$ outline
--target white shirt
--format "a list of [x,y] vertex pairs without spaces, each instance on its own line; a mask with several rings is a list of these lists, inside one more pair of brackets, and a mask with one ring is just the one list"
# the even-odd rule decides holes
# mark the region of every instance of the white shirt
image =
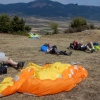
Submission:
[[0,59],[5,57],[5,53],[1,52],[0,53]]

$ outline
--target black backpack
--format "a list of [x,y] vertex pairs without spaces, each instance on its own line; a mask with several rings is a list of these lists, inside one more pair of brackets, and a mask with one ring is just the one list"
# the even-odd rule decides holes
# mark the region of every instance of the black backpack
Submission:
[[7,66],[1,63],[0,64],[0,75],[3,74],[7,74]]
[[81,45],[83,44],[76,42],[78,41],[74,41],[72,44],[71,42],[69,48],[72,49],[77,50],[81,50]]
[[74,44],[72,43],[70,43],[69,49],[74,49]]

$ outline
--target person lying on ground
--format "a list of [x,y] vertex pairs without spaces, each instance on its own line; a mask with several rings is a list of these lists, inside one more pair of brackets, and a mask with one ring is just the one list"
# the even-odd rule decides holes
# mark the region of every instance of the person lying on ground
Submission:
[[95,51],[94,44],[93,46],[93,42],[90,42],[85,45],[78,42],[79,41],[74,41],[72,44],[71,42],[69,48],[71,49],[84,51],[88,50],[89,51],[92,53]]
[[68,53],[65,51],[60,51],[58,50],[56,45],[53,45],[49,43],[50,44],[44,44],[48,46],[47,47],[46,53],[54,54],[61,55],[65,55],[70,56],[72,53],[72,51],[68,52]]
[[19,69],[23,68],[24,64],[24,62],[18,62],[18,63],[14,61],[9,57],[6,56],[4,52],[1,52],[1,47],[0,49],[0,62],[1,64],[10,65],[14,67],[15,69]]

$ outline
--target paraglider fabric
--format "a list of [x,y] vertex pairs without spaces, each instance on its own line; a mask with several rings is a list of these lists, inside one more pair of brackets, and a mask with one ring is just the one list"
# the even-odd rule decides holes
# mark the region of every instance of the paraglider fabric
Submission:
[[41,36],[37,34],[28,34],[30,35],[27,37],[32,38],[38,39],[42,37]]
[[58,93],[64,91],[68,91],[75,87],[77,84],[78,83],[82,81],[82,79],[86,78],[88,74],[87,70],[83,67],[79,65],[74,65],[66,64],[59,62],[57,62],[53,64],[46,64],[42,66],[37,65],[33,63],[29,63],[27,67],[24,69],[13,78],[9,77],[6,77],[0,84],[0,97],[10,95],[16,92],[26,93],[28,94],[32,94],[38,96],[53,94]]
[[100,50],[100,46],[95,46],[93,47],[97,50]]

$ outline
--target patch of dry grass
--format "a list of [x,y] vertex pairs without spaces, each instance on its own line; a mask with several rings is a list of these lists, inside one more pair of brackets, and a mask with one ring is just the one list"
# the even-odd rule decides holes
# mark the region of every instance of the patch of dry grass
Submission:
[[[63,50],[67,50],[67,47],[70,45],[68,44],[74,40],[78,40],[82,42],[82,43],[86,43],[89,41],[98,41],[100,44],[100,31],[95,30],[91,31],[86,31],[78,33],[69,34],[65,34],[47,35],[48,36],[43,35],[41,39],[30,39],[26,36],[10,35],[4,34],[0,34],[0,46],[5,53],[16,61],[25,61],[25,64],[24,69],[28,64],[30,61],[39,65],[42,65],[46,63],[50,63],[59,62],[66,63],[79,62],[87,69],[89,74],[87,78],[78,84],[77,85],[77,86],[70,91],[68,92],[62,92],[57,94],[44,96],[38,97],[28,95],[19,93],[16,93],[12,95],[1,98],[0,99],[3,100],[25,100],[99,100],[100,98],[100,79],[99,81],[100,75],[100,51],[92,53],[88,53],[80,51],[73,51],[73,54],[70,56],[63,56],[61,55],[59,56],[47,54],[44,53],[39,51],[40,46],[45,43],[51,43],[57,45],[58,49]],[[0,75],[0,83],[5,77],[9,76],[14,77],[18,72],[18,71],[11,67],[8,68],[8,73],[4,75]]]

